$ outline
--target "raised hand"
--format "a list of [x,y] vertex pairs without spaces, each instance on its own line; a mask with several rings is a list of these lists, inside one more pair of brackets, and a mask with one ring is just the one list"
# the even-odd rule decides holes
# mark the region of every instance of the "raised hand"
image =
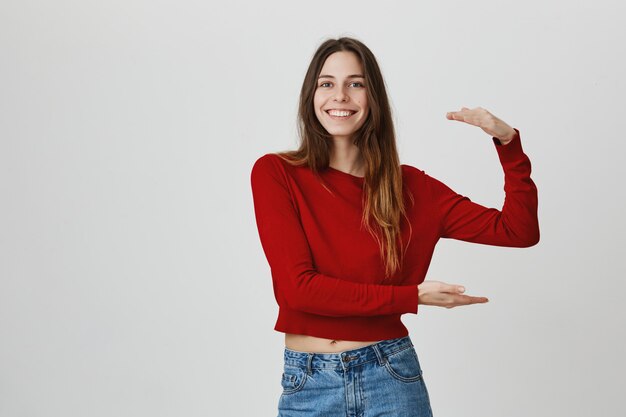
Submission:
[[461,305],[466,305],[480,303],[485,303],[489,301],[486,297],[478,297],[461,294],[465,291],[464,286],[449,284],[438,281],[427,280],[418,285],[418,304],[439,306],[448,308],[452,308]]
[[509,125],[495,116],[485,109],[481,107],[477,107],[472,109],[464,107],[459,111],[446,113],[446,118],[450,120],[456,120],[480,127],[484,131],[491,136],[496,137],[504,146],[512,140],[516,133],[514,129]]

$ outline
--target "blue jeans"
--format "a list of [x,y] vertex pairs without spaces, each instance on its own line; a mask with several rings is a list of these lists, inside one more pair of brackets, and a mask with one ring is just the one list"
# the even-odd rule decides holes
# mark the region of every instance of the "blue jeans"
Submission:
[[383,416],[406,417],[432,417],[430,401],[418,357],[409,335],[403,337],[385,340],[363,347],[338,353],[316,353],[295,351],[284,347],[284,368],[281,383],[283,389],[278,405],[279,417],[370,417]]

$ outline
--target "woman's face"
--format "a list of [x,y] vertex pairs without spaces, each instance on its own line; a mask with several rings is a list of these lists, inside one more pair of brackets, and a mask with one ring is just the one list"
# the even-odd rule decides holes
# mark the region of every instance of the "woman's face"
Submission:
[[[355,131],[359,129],[366,120],[369,109],[361,62],[354,52],[340,51],[328,56],[320,72],[314,97],[314,105],[316,116],[324,128],[336,139],[341,138],[350,139]],[[332,110],[341,110],[340,113],[332,114]],[[340,116],[346,114],[345,110],[349,111],[349,116]]]

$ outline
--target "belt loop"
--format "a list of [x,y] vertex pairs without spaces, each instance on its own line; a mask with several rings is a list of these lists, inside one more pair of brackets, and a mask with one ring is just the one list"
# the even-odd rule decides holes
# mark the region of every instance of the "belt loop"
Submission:
[[308,353],[307,364],[307,374],[310,375],[312,374],[312,362],[314,354],[315,353],[310,352]]
[[377,343],[371,345],[378,359],[380,365],[383,366],[387,362],[387,358],[386,357],[381,351]]

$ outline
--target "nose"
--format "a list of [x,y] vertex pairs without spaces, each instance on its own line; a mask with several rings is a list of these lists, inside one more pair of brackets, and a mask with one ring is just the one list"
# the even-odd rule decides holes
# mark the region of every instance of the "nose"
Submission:
[[339,88],[335,95],[335,101],[344,101],[347,99],[348,95],[344,93],[343,88]]

